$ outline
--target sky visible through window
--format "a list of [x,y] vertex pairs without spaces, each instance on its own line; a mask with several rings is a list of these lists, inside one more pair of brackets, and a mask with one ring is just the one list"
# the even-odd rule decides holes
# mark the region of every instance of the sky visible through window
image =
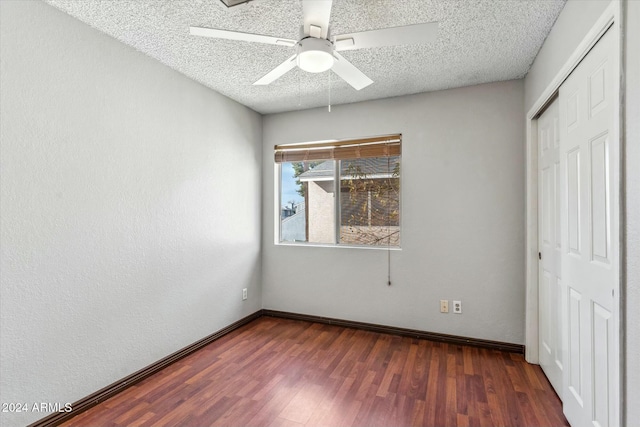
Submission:
[[282,191],[281,198],[281,205],[284,206],[288,204],[292,201],[295,203],[303,202],[303,198],[297,193],[298,186],[296,183],[296,178],[294,178],[294,170],[291,163],[282,163],[281,165],[282,169],[281,176],[282,177],[281,184],[282,185],[281,190]]

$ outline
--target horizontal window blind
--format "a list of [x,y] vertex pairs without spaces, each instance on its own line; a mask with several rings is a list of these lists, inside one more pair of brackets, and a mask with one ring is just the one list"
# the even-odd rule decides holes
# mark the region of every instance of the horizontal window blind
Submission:
[[284,145],[275,145],[275,162],[279,163],[322,160],[338,160],[379,157],[398,156],[401,154],[401,134],[383,136],[348,140],[331,141],[315,143]]

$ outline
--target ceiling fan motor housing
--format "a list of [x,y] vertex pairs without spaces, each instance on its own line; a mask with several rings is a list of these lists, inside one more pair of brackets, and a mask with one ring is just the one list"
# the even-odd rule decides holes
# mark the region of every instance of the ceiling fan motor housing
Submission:
[[332,67],[334,62],[333,51],[333,45],[329,40],[320,38],[308,37],[299,41],[297,48],[297,63],[298,67],[305,71],[312,73],[319,73],[328,70]]

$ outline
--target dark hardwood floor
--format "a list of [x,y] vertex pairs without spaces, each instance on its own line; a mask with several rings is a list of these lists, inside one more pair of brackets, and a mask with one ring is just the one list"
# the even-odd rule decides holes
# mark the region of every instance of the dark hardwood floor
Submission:
[[402,426],[569,426],[562,413],[561,403],[538,366],[526,364],[522,355],[459,345],[453,345],[302,321],[262,317],[168,367],[162,371],[66,422],[65,426]]

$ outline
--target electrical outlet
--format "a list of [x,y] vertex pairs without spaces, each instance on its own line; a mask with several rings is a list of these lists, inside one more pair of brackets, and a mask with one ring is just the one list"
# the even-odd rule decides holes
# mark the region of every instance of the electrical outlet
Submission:
[[454,300],[453,303],[453,313],[458,314],[462,314],[462,308],[461,301]]
[[449,312],[448,301],[449,300],[440,300],[440,312],[443,313],[447,313]]
[[242,291],[242,298],[243,300],[247,300],[248,296],[247,288],[244,288]]

